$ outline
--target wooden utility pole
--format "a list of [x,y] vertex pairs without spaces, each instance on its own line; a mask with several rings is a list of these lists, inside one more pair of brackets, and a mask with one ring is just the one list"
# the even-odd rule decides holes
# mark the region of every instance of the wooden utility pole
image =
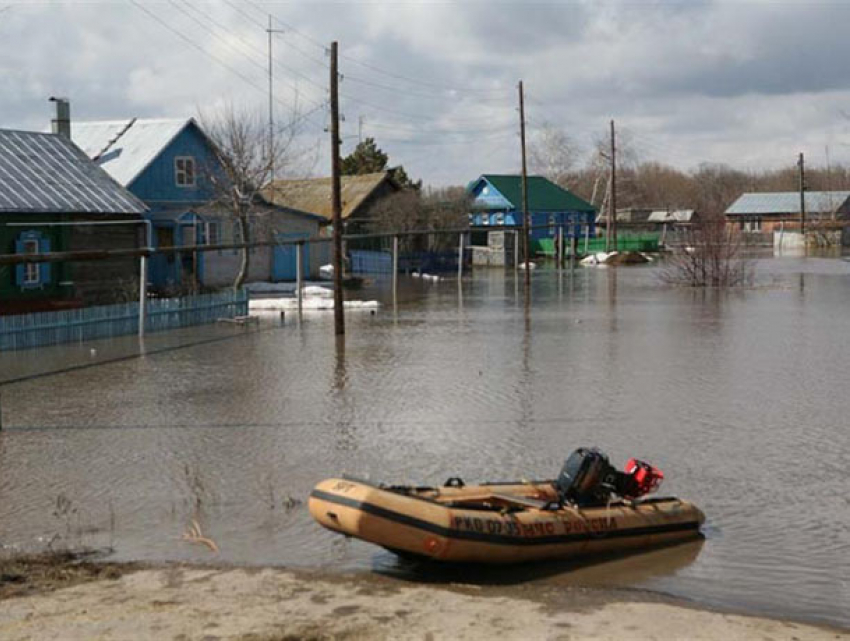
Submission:
[[333,259],[334,297],[334,326],[336,335],[343,335],[345,331],[342,284],[343,268],[342,245],[342,227],[341,204],[339,114],[338,89],[338,46],[336,40],[331,44],[330,89],[331,123],[332,183]]
[[529,245],[529,223],[527,181],[526,147],[525,134],[524,97],[523,86],[523,82],[519,81],[518,89],[519,93],[520,127],[522,166],[522,175],[521,179],[522,191],[523,233],[523,258],[525,262],[525,283],[527,287],[530,285],[530,268]]
[[800,226],[804,245],[805,247],[806,208],[805,207],[805,178],[804,155],[801,151],[798,158],[799,176],[800,210]]
[[610,122],[610,143],[611,165],[609,207],[606,234],[606,252],[612,251],[611,246],[613,243],[613,251],[617,251],[617,244],[616,183],[616,157],[615,124],[613,118]]

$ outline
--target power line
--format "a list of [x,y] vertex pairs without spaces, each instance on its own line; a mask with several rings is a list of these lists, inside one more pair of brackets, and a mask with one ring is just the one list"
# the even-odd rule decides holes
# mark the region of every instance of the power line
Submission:
[[[358,59],[349,55],[339,54],[342,58],[372,71],[398,80],[434,89],[450,92],[481,96],[497,96],[507,99],[512,91],[508,89],[492,90],[474,90],[466,88],[453,87],[408,76],[383,69],[377,66]],[[278,16],[273,16],[275,20],[287,29],[323,51],[327,51],[327,47],[322,43],[300,31],[290,24],[282,20]],[[264,15],[269,13],[252,0],[244,0],[245,3]],[[241,14],[252,20],[247,14],[239,10]],[[223,0],[232,6],[230,0]]]

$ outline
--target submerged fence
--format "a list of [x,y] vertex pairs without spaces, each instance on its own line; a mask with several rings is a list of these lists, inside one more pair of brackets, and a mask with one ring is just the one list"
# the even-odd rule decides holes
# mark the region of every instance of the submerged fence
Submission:
[[[117,304],[66,310],[6,316],[0,316],[0,351],[7,351],[112,337],[137,333],[139,320],[139,302]],[[228,291],[175,298],[149,299],[146,305],[146,330],[153,332],[211,323],[221,318],[230,318],[248,314],[248,292],[244,289],[237,291]]]

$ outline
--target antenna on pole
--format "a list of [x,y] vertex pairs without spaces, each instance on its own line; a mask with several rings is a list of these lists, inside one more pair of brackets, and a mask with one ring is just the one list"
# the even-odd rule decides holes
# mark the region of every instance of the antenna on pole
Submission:
[[273,16],[269,13],[267,30],[268,38],[268,75],[269,125],[268,140],[269,184],[273,186],[275,178],[275,152],[274,141],[273,78],[273,69],[272,36],[276,33],[284,33],[283,30],[274,29],[272,25]]

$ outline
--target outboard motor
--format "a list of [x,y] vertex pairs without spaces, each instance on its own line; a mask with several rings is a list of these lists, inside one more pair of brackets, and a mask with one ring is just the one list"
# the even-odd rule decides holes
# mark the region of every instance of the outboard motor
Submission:
[[616,477],[617,473],[611,465],[607,456],[597,448],[579,448],[573,452],[565,462],[555,483],[561,502],[587,505],[605,502],[616,486]]

